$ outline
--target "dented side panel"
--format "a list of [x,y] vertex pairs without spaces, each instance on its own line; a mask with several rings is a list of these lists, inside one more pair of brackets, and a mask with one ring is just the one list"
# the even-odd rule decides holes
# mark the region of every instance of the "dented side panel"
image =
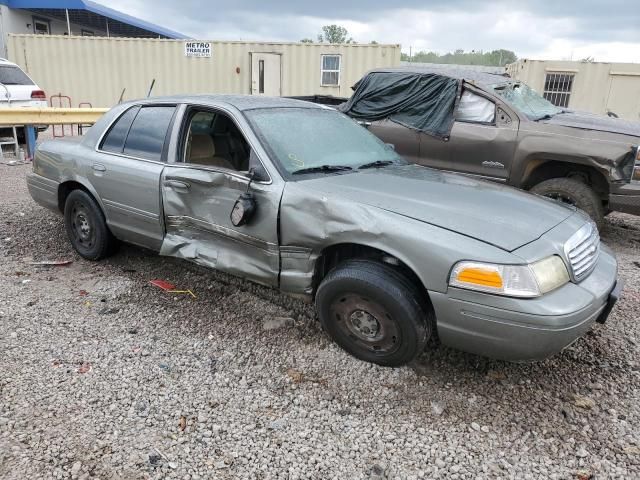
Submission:
[[244,277],[262,284],[274,286],[278,284],[279,262],[279,253],[277,233],[278,209],[282,189],[281,185],[252,183],[251,190],[257,201],[257,211],[248,224],[236,227],[230,222],[230,214],[237,198],[247,190],[248,179],[240,175],[204,167],[170,166],[165,168],[162,177],[162,192],[166,229],[166,235],[159,254],[186,259],[201,265]]
[[281,204],[281,264],[280,288],[288,293],[308,295],[313,293],[313,279],[316,262],[326,248],[341,244],[356,244],[376,248],[396,257],[414,271],[427,290],[446,292],[449,272],[452,265],[462,259],[463,252],[473,252],[474,259],[491,262],[515,262],[520,261],[509,253],[475,239],[380,208],[358,203],[346,198],[306,186],[304,182],[287,182]]
[[535,162],[553,160],[592,167],[601,172],[609,182],[627,182],[630,178],[630,171],[629,167],[634,161],[634,149],[638,142],[637,138],[623,135],[542,124],[527,122],[520,130],[518,136],[518,144],[509,183],[519,186],[539,164]]

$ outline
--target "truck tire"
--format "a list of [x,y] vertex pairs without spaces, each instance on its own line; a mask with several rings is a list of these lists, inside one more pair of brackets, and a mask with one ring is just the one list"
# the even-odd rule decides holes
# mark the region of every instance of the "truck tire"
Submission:
[[399,272],[391,267],[372,260],[355,259],[346,261],[330,271],[320,284],[316,297],[316,307],[322,326],[337,344],[357,358],[385,366],[400,366],[409,362],[422,352],[433,330],[434,319],[432,307],[420,293],[420,289]]
[[108,256],[115,250],[116,241],[106,224],[104,214],[93,197],[83,190],[75,189],[66,198],[64,210],[65,225],[68,237],[75,250],[84,258],[90,260],[99,260]]
[[604,207],[600,198],[592,188],[584,183],[575,179],[569,178],[553,178],[542,182],[532,187],[530,192],[551,198],[561,202],[570,204],[579,208],[588,214],[600,229],[603,224],[604,220]]

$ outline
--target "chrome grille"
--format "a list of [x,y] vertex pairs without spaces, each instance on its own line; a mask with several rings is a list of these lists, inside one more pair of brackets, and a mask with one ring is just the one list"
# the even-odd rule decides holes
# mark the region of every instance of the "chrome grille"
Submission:
[[600,239],[597,228],[595,224],[589,223],[580,228],[565,244],[565,253],[571,267],[573,279],[579,281],[586,277],[594,268],[598,258],[600,250]]

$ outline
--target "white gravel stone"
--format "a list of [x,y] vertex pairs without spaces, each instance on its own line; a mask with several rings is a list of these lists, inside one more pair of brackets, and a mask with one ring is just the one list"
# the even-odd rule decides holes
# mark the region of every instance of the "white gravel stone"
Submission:
[[[69,246],[61,217],[33,204],[26,191],[24,176],[31,166],[0,166],[0,239],[0,267],[0,479],[46,478],[259,479],[413,479],[576,478],[579,471],[597,478],[639,478],[640,368],[638,345],[628,339],[640,339],[640,218],[615,213],[608,216],[601,238],[615,250],[626,286],[619,303],[606,325],[597,325],[565,351],[545,361],[531,364],[510,364],[433,346],[410,366],[392,369],[359,362],[339,349],[318,326],[312,306],[251,283],[126,245],[112,258],[95,264],[81,259]],[[198,298],[163,292],[147,282],[160,278],[193,291]],[[29,262],[70,258],[74,263],[65,267],[36,267]],[[264,328],[268,320],[280,319],[277,329]]]

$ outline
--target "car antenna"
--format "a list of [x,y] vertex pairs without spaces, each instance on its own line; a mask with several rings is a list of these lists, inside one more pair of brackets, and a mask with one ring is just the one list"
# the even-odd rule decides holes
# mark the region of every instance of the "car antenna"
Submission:
[[155,78],[153,78],[150,87],[148,91],[147,97],[148,99],[151,95],[153,88],[155,84]]

